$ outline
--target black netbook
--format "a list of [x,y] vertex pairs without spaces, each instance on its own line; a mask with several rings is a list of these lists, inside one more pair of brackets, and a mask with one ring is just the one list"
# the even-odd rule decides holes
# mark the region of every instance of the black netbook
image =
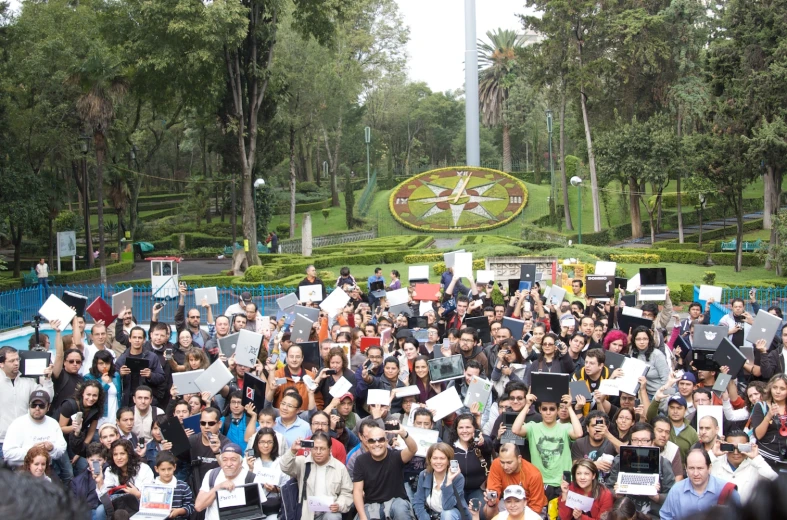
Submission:
[[428,322],[427,317],[417,316],[415,317],[408,317],[408,328],[412,329],[417,328],[424,329],[428,327]]
[[719,366],[714,359],[715,351],[699,350],[694,349],[692,351],[692,365],[695,370],[718,371]]
[[259,484],[253,483],[236,486],[236,488],[243,488],[245,493],[245,504],[235,506],[221,507],[221,503],[218,504],[219,520],[254,520],[264,518],[260,501]]
[[590,275],[586,275],[586,295],[590,298],[610,298],[614,296],[615,286],[614,288],[615,276]]
[[161,415],[158,419],[162,437],[173,444],[171,450],[173,455],[177,456],[190,450],[190,446],[188,438],[185,432],[184,427],[178,419],[174,417],[168,417]]
[[88,300],[87,297],[80,294],[69,291],[64,291],[63,295],[60,299],[69,307],[73,307],[75,311],[77,316],[84,318],[84,315]]
[[301,348],[303,355],[303,364],[319,368],[321,368],[322,364],[320,357],[319,346],[319,342],[301,342],[296,344]]
[[149,360],[145,358],[137,358],[127,357],[125,361],[125,365],[133,372],[140,372],[145,369],[150,368]]
[[652,320],[650,319],[632,316],[620,313],[618,320],[620,330],[627,334],[628,334],[629,330],[633,331],[636,327],[640,326],[644,326],[648,329],[652,329]]
[[266,382],[252,374],[248,372],[244,374],[243,381],[244,389],[243,387],[242,404],[244,407],[250,402],[254,404],[256,412],[258,413],[265,408],[265,404]]
[[746,362],[746,356],[733,344],[725,336],[716,351],[714,352],[713,359],[720,367],[725,366],[729,367],[729,374],[736,376]]
[[565,374],[542,372],[533,372],[531,375],[531,384],[530,393],[534,394],[537,398],[539,403],[548,402],[561,403],[563,396],[569,394],[569,387],[571,376],[570,374]]
[[478,333],[479,338],[485,343],[491,342],[491,329],[487,316],[481,316],[479,317],[469,317],[465,319],[464,324],[468,327],[474,328]]
[[617,353],[609,351],[605,351],[605,360],[604,365],[609,369],[610,375],[615,369],[622,368],[624,362],[626,358],[624,355]]
[[532,264],[520,264],[520,281],[527,281],[532,283],[536,282],[536,265]]

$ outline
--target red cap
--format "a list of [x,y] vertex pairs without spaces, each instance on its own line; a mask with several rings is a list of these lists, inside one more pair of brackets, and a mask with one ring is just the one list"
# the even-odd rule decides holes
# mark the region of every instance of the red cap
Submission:
[[343,394],[340,398],[340,401],[345,400],[343,399],[348,398],[352,401],[354,401],[354,396],[353,394],[348,392],[348,393]]

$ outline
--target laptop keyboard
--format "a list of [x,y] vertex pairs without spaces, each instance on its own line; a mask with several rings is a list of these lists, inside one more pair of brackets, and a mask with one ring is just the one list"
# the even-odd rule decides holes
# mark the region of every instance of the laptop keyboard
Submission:
[[660,295],[665,293],[665,289],[663,288],[641,288],[640,290],[640,294],[643,295],[648,295],[655,296]]
[[646,486],[655,485],[655,475],[633,474],[627,474],[629,473],[621,475],[620,485],[639,485]]
[[500,438],[501,444],[512,443],[518,445],[524,445],[524,438],[510,431],[506,431]]

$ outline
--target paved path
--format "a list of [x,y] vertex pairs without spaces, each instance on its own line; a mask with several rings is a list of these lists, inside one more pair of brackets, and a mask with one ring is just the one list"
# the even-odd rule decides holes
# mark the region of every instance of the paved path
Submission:
[[434,248],[439,249],[445,249],[454,248],[462,238],[437,238],[434,242]]
[[[719,219],[703,222],[703,232],[718,230],[725,227],[730,229],[730,232],[735,232],[736,220],[734,216],[726,219]],[[630,239],[622,243],[617,245],[617,247],[626,248],[644,248],[650,246],[650,233],[644,237],[637,239]],[[655,242],[677,239],[679,236],[678,229],[661,232],[655,235]],[[744,223],[763,218],[763,211],[748,213],[743,216]],[[684,226],[684,236],[695,235],[699,233],[699,224]]]
[[[220,260],[216,259],[202,260],[185,260],[179,263],[179,269],[180,275],[199,275],[218,274],[231,268],[231,259]],[[134,280],[150,278],[150,263],[147,261],[136,261],[133,271],[108,277],[108,283],[119,283],[130,280]]]

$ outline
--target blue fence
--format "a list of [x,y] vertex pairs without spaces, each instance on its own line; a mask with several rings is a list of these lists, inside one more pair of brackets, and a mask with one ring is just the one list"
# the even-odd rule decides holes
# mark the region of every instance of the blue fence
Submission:
[[[62,297],[64,290],[87,296],[89,302],[100,296],[111,304],[111,295],[126,289],[131,285],[120,284],[103,286],[99,284],[76,284],[74,285],[51,285],[47,290],[38,286],[14,290],[0,293],[0,331],[20,327],[32,320],[50,293]],[[218,287],[219,304],[211,306],[214,317],[224,313],[228,306],[238,302],[239,296],[242,292],[249,292],[262,314],[275,315],[278,309],[275,300],[283,295],[296,291],[296,287],[263,286],[241,287]],[[135,285],[134,292],[133,314],[141,322],[148,322],[152,314],[153,303],[162,302],[166,305],[158,316],[161,321],[173,323],[177,305],[177,299],[166,300],[153,297],[152,287]],[[193,291],[197,286],[190,286],[185,302],[186,309],[197,307]],[[207,317],[203,311],[202,316],[203,323],[207,322]],[[86,314],[86,321],[92,322],[90,316]]]
[[[710,307],[710,315],[711,323],[716,324],[725,315],[731,312],[729,302],[737,297],[744,301],[749,312],[753,311],[750,301],[749,291],[751,287],[736,287],[734,288],[724,288],[722,294],[722,301],[712,303]],[[756,299],[759,306],[764,310],[774,306],[781,308],[783,313],[787,315],[787,286],[782,288],[758,288],[756,294]],[[704,307],[705,301],[699,300],[699,287],[694,286],[694,301],[699,301]]]

